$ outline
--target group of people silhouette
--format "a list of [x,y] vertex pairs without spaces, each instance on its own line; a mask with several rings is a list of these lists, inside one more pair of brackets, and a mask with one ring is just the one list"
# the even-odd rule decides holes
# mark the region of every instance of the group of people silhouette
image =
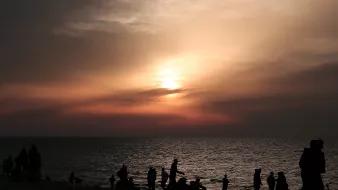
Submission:
[[[163,189],[174,190],[206,190],[206,187],[201,184],[200,180],[201,179],[197,177],[195,181],[190,181],[189,186],[187,183],[187,178],[183,177],[176,181],[176,177],[177,173],[184,175],[184,173],[177,170],[177,166],[178,162],[177,159],[174,159],[170,171],[170,175],[166,172],[165,168],[162,168],[161,179],[161,186]],[[114,175],[111,176],[109,180],[111,184],[111,189],[124,190],[130,190],[137,189],[133,182],[133,178],[131,177],[128,178],[128,172],[127,168],[124,164],[121,169],[117,173],[120,180],[116,185],[116,187],[114,186],[116,180]],[[276,181],[275,177],[273,172],[271,172],[269,177],[267,178],[267,182],[270,190],[272,189],[274,190],[276,185],[276,190],[288,190],[288,185],[286,182],[286,178],[283,172],[278,172],[278,177]],[[147,175],[148,189],[155,190],[157,173],[155,167],[150,167]],[[254,189],[260,189],[262,184],[261,179],[261,169],[256,169],[254,176]],[[229,182],[225,173],[222,183],[222,190],[227,190]],[[169,178],[169,183],[167,187],[166,186]],[[277,180],[277,185],[275,184]]]
[[16,181],[37,181],[41,179],[41,174],[40,170],[41,166],[41,156],[37,149],[35,145],[32,145],[32,146],[28,153],[27,153],[26,149],[23,148],[20,152],[18,156],[13,160],[11,156],[10,156],[6,159],[4,159],[1,166],[2,168],[2,175],[4,176],[11,177]]
[[277,174],[278,176],[277,181],[274,176],[274,172],[270,172],[270,174],[267,179],[267,183],[269,188],[269,190],[275,190],[273,189],[280,190],[288,190],[288,185],[286,181],[286,176],[285,178],[284,172],[278,172]]
[[[185,183],[187,182],[186,178],[181,178],[177,183],[176,181],[176,177],[177,173],[184,175],[185,174],[177,169],[178,161],[179,160],[175,159],[174,160],[171,166],[170,172],[169,176],[168,174],[165,169],[166,168],[162,168],[161,177],[161,187],[164,189],[186,189],[188,188],[192,190],[197,190],[201,188],[206,189],[205,187],[201,185],[200,181],[198,178],[194,181],[190,182],[190,186]],[[117,175],[120,179],[117,183],[115,187],[115,184],[114,184],[116,180],[113,174],[109,180],[111,184],[111,188],[115,188],[118,190],[131,190],[138,189],[133,182],[133,178],[131,177],[127,178],[129,173],[127,167],[123,164],[121,168],[117,173]],[[148,188],[151,190],[155,190],[156,184],[157,171],[154,167],[150,167],[148,171],[147,176]],[[167,187],[166,186],[168,180],[169,178],[169,183]]]
[[[310,148],[304,148],[304,151],[300,159],[299,164],[301,171],[302,182],[303,182],[302,190],[324,190],[324,186],[321,175],[323,173],[325,173],[325,157],[322,151],[324,143],[321,139],[317,140],[312,140],[310,143]],[[161,177],[161,186],[163,189],[174,190],[206,190],[206,187],[202,185],[198,177],[195,181],[191,181],[189,185],[187,184],[187,180],[184,176],[177,181],[176,180],[177,173],[178,174],[186,175],[184,173],[178,170],[178,160],[174,159],[170,169],[170,175],[166,172],[165,168],[162,168]],[[268,176],[266,181],[269,188],[269,190],[289,190],[289,186],[286,179],[284,172],[277,172],[277,180],[275,177],[274,172],[270,172],[270,175]],[[124,164],[117,174],[121,180],[116,184],[116,190],[129,190],[136,189],[133,183],[133,179],[131,178],[128,179],[128,172],[127,168]],[[155,168],[150,167],[148,171],[147,177],[148,187],[151,190],[155,190],[157,173]],[[253,180],[253,187],[255,190],[259,190],[262,185],[261,174],[262,170],[260,168],[255,170]],[[226,174],[222,181],[222,190],[228,190],[229,181]],[[115,179],[113,175],[110,179],[111,187],[114,188]],[[166,185],[169,178],[169,182],[167,188]]]
[[[270,172],[270,174],[267,179],[267,183],[269,188],[269,190],[287,190],[289,189],[288,186],[284,172],[278,172],[278,176],[276,180],[276,177],[275,179],[274,172]],[[253,182],[254,181],[253,185],[255,190],[259,190],[260,189],[262,185],[261,176],[261,169],[255,169],[254,178]]]
[[[312,140],[310,143],[310,148],[304,148],[304,151],[300,159],[299,164],[301,171],[301,176],[303,185],[301,190],[324,190],[324,184],[322,180],[321,174],[325,173],[325,157],[322,151],[324,143],[321,139],[317,140]],[[40,170],[41,166],[41,157],[35,145],[32,146],[28,153],[25,149],[22,149],[19,155],[13,160],[11,156],[4,160],[1,166],[3,176],[11,177],[15,181],[37,181],[41,179],[41,174]],[[191,181],[189,185],[187,183],[187,179],[183,177],[176,181],[177,174],[185,175],[184,172],[178,171],[178,160],[174,159],[170,169],[169,176],[164,167],[162,167],[161,178],[161,186],[163,189],[174,190],[206,190],[206,187],[202,185],[198,177],[195,181]],[[113,174],[109,179],[111,188],[119,190],[134,190],[138,189],[133,182],[133,177],[128,177],[129,172],[126,165],[123,164],[121,168],[117,173],[117,175],[120,180],[115,184],[116,179]],[[289,190],[285,175],[283,172],[277,172],[277,180],[274,175],[274,172],[270,172],[270,174],[267,178],[267,183],[270,190]],[[155,167],[150,167],[147,174],[148,189],[155,190],[157,173]],[[255,169],[253,177],[253,187],[255,190],[259,190],[262,185],[261,175],[262,169]],[[82,179],[76,177],[73,171],[69,177],[69,181],[72,185],[81,183]],[[229,181],[226,174],[222,181],[222,190],[228,190]],[[49,179],[51,181],[49,177],[45,179]],[[168,179],[169,181],[167,186]]]

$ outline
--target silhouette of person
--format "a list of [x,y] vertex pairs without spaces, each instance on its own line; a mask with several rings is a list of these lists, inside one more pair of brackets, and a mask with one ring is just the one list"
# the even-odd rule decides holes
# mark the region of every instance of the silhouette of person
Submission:
[[161,186],[164,190],[165,188],[165,186],[168,180],[168,174],[165,170],[164,166],[162,169],[161,178]]
[[277,181],[276,190],[288,190],[288,185],[286,181],[286,178],[283,172],[278,172],[278,176]]
[[46,174],[46,179],[48,182],[52,182],[51,178],[47,175]]
[[74,171],[72,171],[69,177],[69,181],[71,185],[73,185],[75,176]]
[[178,173],[184,175],[184,173],[180,171],[179,172],[177,168],[178,162],[177,158],[176,160],[175,158],[171,166],[169,178],[169,185],[167,186],[175,185],[176,183],[176,174]]
[[254,188],[255,190],[259,190],[262,184],[261,179],[260,173],[261,175],[261,169],[255,169],[254,177],[253,181],[254,179]]
[[229,180],[227,179],[227,175],[225,174],[223,179],[222,182],[222,190],[227,190],[228,188]]
[[152,186],[150,178],[152,170],[152,167],[150,167],[147,174],[147,177],[148,189],[151,189],[151,185]]
[[29,159],[28,156],[26,149],[22,149],[19,155],[16,159],[16,165],[19,169],[20,170],[27,170],[28,166]]
[[321,175],[323,173],[325,173],[325,156],[323,152],[322,151],[324,142],[323,141],[319,139],[320,140],[312,140],[310,143],[310,148],[304,148],[304,151],[300,159],[299,164],[299,165],[301,169],[301,175],[303,183],[303,185],[302,189],[305,190],[310,190],[314,189],[319,190],[324,190],[324,186]]
[[203,186],[200,182],[200,178],[197,177],[195,181],[192,183],[191,184],[191,189],[194,190],[199,190],[200,188],[204,190],[205,189],[207,188]]
[[169,188],[176,190],[191,190],[191,188],[187,183],[186,185],[187,179],[183,177],[179,179],[178,182],[171,187]]
[[133,177],[130,177],[127,181],[127,190],[132,190],[136,189],[135,186],[135,185],[133,181]]
[[155,169],[156,168],[150,167],[148,173],[147,177],[148,185],[149,189],[153,190],[155,189],[156,177],[157,173]]
[[6,176],[11,176],[13,169],[13,164],[14,166],[13,160],[11,156],[8,157],[8,158],[3,161],[2,170],[3,168],[3,175]]
[[19,154],[15,159],[15,167],[13,171],[12,175],[15,181],[16,180],[21,180],[26,178],[26,172],[28,168],[28,160],[29,162],[27,151],[23,148]]
[[123,164],[121,168],[117,173],[117,175],[120,179],[120,180],[124,181],[128,180],[128,173],[127,166],[126,166]]
[[72,171],[69,177],[69,181],[71,185],[76,184],[81,184],[83,180],[77,177],[75,177],[74,171]]
[[156,180],[157,172],[155,168],[152,168],[152,170],[150,178],[151,183],[152,187],[153,190],[155,190]]
[[41,177],[40,169],[41,167],[41,156],[37,149],[35,145],[32,145],[31,149],[30,150],[28,156],[29,154],[30,176],[32,180],[39,180]]
[[114,184],[116,180],[113,174],[109,179],[111,186],[112,189],[114,189]]
[[274,172],[270,172],[270,174],[267,179],[267,183],[269,187],[269,190],[274,190],[275,188],[276,180],[274,176]]

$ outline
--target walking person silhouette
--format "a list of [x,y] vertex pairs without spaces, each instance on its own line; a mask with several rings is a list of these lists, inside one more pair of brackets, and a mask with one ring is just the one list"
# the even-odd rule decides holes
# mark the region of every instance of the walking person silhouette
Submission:
[[171,166],[169,178],[169,183],[168,187],[172,187],[171,186],[176,184],[176,177],[177,173],[184,175],[185,175],[185,174],[177,169],[178,161],[179,160],[175,159],[174,160]]
[[304,148],[304,151],[300,159],[299,164],[299,165],[301,169],[301,174],[303,185],[302,190],[324,190],[324,186],[321,175],[323,173],[325,173],[325,156],[323,152],[322,151],[324,142],[320,139],[318,140],[312,140],[310,143],[310,148]]

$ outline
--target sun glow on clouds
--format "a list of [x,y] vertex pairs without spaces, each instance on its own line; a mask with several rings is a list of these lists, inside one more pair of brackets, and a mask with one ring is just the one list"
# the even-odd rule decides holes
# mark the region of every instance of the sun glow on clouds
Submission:
[[165,68],[159,72],[159,80],[161,84],[161,87],[164,88],[168,89],[173,90],[177,89],[181,87],[179,83],[179,78],[176,73],[174,73],[171,69],[167,68]]
[[201,71],[199,66],[202,64],[199,61],[203,60],[199,56],[187,54],[180,54],[172,57],[161,59],[156,61],[153,68],[153,73],[155,73],[154,79],[155,81],[156,87],[164,88],[169,90],[186,89],[191,87],[191,82],[194,77],[195,79],[197,75],[201,76]]

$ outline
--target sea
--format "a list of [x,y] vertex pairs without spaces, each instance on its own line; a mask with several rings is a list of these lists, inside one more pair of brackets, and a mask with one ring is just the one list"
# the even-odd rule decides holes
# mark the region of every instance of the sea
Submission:
[[[127,165],[130,174],[134,179],[135,183],[145,187],[147,172],[150,166],[155,167],[157,171],[157,179],[160,180],[161,168],[165,167],[169,171],[173,159],[177,158],[179,162],[178,169],[186,174],[180,175],[176,178],[186,177],[189,181],[199,177],[203,185],[212,190],[221,190],[223,177],[226,173],[230,182],[229,189],[252,189],[253,173],[256,168],[262,168],[262,175],[263,189],[267,189],[266,178],[271,171],[277,172],[284,171],[290,190],[299,190],[301,186],[300,170],[298,163],[304,147],[309,147],[309,139],[260,138],[143,138],[0,138],[0,159],[7,158],[10,154],[14,159],[22,148],[29,150],[31,144],[36,144],[42,157],[42,176],[48,175],[53,181],[66,181],[73,170],[76,176],[83,179],[85,184],[109,187],[109,177],[117,172],[123,164]],[[322,175],[325,184],[330,184],[330,189],[338,189],[338,140],[332,139],[324,139],[324,151],[326,158],[326,173]]]

